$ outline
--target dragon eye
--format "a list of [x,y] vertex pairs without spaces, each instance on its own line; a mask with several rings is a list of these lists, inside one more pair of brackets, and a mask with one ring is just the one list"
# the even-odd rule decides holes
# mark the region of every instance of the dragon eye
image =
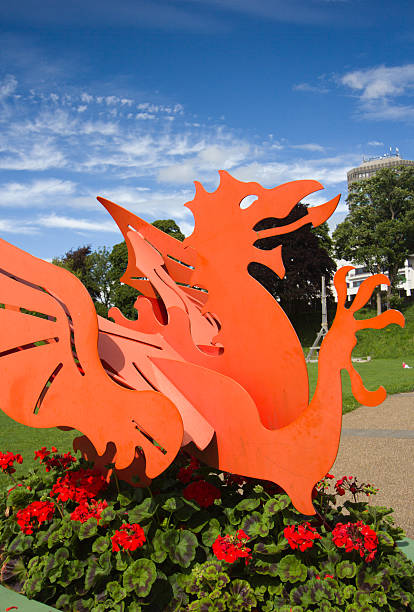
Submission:
[[247,209],[252,203],[258,199],[258,196],[256,195],[247,195],[241,200],[240,205],[239,203],[241,209]]

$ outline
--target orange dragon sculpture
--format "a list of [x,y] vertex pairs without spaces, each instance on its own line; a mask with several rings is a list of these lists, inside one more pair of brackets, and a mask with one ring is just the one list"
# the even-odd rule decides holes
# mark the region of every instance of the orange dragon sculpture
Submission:
[[[285,273],[281,245],[268,252],[254,246],[258,239],[293,232],[305,224],[320,225],[334,212],[340,196],[320,206],[309,207],[305,216],[291,223],[285,220],[299,200],[322,187],[317,181],[295,181],[267,190],[255,182],[241,183],[222,170],[218,189],[210,194],[197,182],[195,199],[187,204],[196,219],[194,232],[182,244],[111,201],[98,198],[117,223],[128,245],[128,267],[121,281],[141,291],[136,303],[138,319],[131,322],[115,307],[109,313],[114,322],[97,316],[87,291],[73,274],[32,256],[6,242],[0,240],[0,365],[2,373],[0,408],[13,419],[28,426],[74,428],[85,434],[74,443],[100,467],[112,461],[120,477],[132,481],[135,474],[143,485],[166,469],[182,446],[213,467],[241,475],[270,480],[283,487],[301,513],[314,514],[311,496],[313,485],[328,472],[335,459],[340,439],[342,407],[341,370],[348,370],[355,399],[366,405],[377,405],[386,398],[384,388],[369,392],[351,363],[351,352],[356,343],[355,332],[364,328],[382,328],[390,323],[405,324],[401,313],[391,310],[371,319],[355,320],[354,313],[366,304],[376,286],[390,281],[378,274],[363,282],[350,308],[345,307],[347,266],[336,272],[334,282],[338,296],[336,317],[320,348],[317,389],[310,401],[306,364],[299,341],[287,316],[265,288],[248,273],[248,264],[256,261],[272,269],[282,279]],[[279,227],[255,232],[256,223],[268,217],[283,220]],[[257,200],[245,209],[239,203],[252,194]]]

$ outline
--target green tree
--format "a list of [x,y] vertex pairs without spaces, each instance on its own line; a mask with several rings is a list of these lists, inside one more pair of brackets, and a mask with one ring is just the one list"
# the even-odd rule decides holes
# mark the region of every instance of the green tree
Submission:
[[[329,286],[336,268],[335,263],[332,258],[332,244],[327,224],[325,223],[313,229],[309,223],[298,230],[277,236],[262,239],[255,241],[255,246],[265,250],[271,250],[282,244],[282,257],[285,268],[285,277],[281,279],[267,267],[257,263],[250,263],[249,272],[276,298],[292,320],[296,324],[295,318],[303,318],[303,313],[315,310],[319,311],[320,306],[321,276],[325,276],[329,296]],[[254,227],[256,231],[292,223],[308,213],[305,204],[299,203],[294,208],[286,219],[268,218],[261,221]]]
[[379,171],[371,178],[350,184],[348,199],[349,213],[343,222],[338,225],[333,234],[335,253],[337,258],[364,265],[372,273],[382,272],[388,275],[391,284],[387,292],[387,308],[389,308],[392,294],[396,293],[399,280],[398,270],[404,265],[404,261],[414,250],[414,167],[401,166],[396,168],[385,168]]
[[108,309],[112,304],[112,294],[114,283],[111,273],[110,251],[105,247],[100,248],[93,252],[90,245],[85,245],[76,249],[72,249],[66,253],[63,257],[53,259],[52,263],[65,268],[71,272],[79,278],[88,291],[95,305],[97,313],[102,316],[107,316]]

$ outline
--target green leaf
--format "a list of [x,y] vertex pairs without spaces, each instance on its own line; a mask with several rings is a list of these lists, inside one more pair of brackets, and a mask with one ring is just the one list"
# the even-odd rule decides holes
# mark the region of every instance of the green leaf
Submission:
[[102,510],[100,517],[100,525],[105,526],[112,522],[117,517],[116,513],[112,507],[108,506]]
[[107,593],[112,599],[115,603],[118,603],[127,597],[127,593],[126,589],[121,587],[118,582],[113,581],[106,584],[106,590]]
[[89,518],[88,520],[81,524],[78,535],[79,540],[83,540],[94,536],[97,532],[97,522],[96,518]]
[[57,550],[54,555],[55,563],[57,564],[61,564],[65,562],[69,557],[69,552],[67,548],[63,547],[62,547],[58,549]]
[[341,562],[336,565],[336,575],[341,579],[348,579],[352,578],[356,575],[357,567],[355,563],[350,561],[345,560]]
[[259,554],[266,555],[274,555],[278,554],[287,548],[288,548],[288,542],[283,536],[278,543],[272,542],[268,543],[258,542],[254,545],[254,552]]
[[188,567],[195,556],[198,543],[197,537],[190,530],[181,530],[179,533],[179,539],[175,547],[168,549],[169,556],[172,562],[178,564],[182,567]]
[[70,606],[72,599],[71,595],[68,594],[64,594],[60,596],[56,602],[56,609],[61,610],[68,610],[72,608]]
[[151,497],[147,497],[149,498],[145,498],[143,502],[129,511],[128,513],[129,523],[140,523],[145,520],[153,516],[156,510],[156,506]]
[[[99,579],[106,576],[110,573],[111,569],[110,563],[103,568],[95,556],[90,556],[85,574],[85,590],[88,591],[91,587],[97,583]],[[103,553],[104,555],[107,553]]]
[[152,586],[156,579],[156,566],[150,559],[139,559],[131,564],[125,571],[123,575],[123,587],[129,592],[134,590],[139,597],[146,597],[150,592]]
[[306,580],[307,574],[307,570],[306,566],[299,561],[295,556],[290,554],[283,557],[279,563],[278,568],[278,572],[280,577],[283,582],[289,582],[294,583],[300,581],[302,582]]
[[292,503],[288,495],[282,494],[278,494],[271,499],[266,502],[264,506],[264,512],[270,515],[276,514],[278,512],[288,507]]
[[8,547],[8,552],[15,553],[19,552],[23,552],[31,548],[34,539],[33,536],[27,535],[22,532],[20,532],[10,543]]
[[154,550],[151,554],[151,559],[156,563],[162,563],[165,559],[167,555],[167,550],[164,543],[164,533],[161,529],[157,529],[152,539],[152,543]]
[[92,551],[96,553],[101,553],[107,550],[109,547],[111,543],[109,537],[103,536],[98,536],[100,537],[96,538],[92,545]]
[[378,531],[377,534],[379,542],[379,545],[383,547],[388,547],[393,548],[394,546],[394,540],[391,536],[391,535],[384,531]]
[[221,533],[219,521],[214,518],[209,521],[208,528],[203,531],[202,536],[202,541],[204,545],[210,547],[215,541],[220,534]]
[[179,497],[169,497],[163,504],[161,508],[168,512],[174,512],[183,507],[184,507],[184,504]]
[[115,560],[116,558],[115,566],[116,570],[122,572],[128,567],[130,558],[129,557],[127,553],[123,551],[119,551],[115,553]]
[[261,560],[257,559],[255,563],[254,568],[257,574],[268,575],[275,577],[279,574],[279,566],[277,562],[271,563],[265,562]]
[[54,520],[47,530],[45,531],[39,531],[37,535],[36,536],[36,542],[35,547],[38,547],[45,546],[53,532],[57,530],[59,527],[57,520]]
[[242,511],[251,511],[258,507],[260,504],[260,499],[254,498],[246,498],[239,502],[235,507],[235,509],[241,512]]
[[251,537],[255,537],[258,536],[262,537],[266,537],[274,525],[267,514],[263,514],[263,515],[258,512],[253,512],[249,515],[245,516],[241,524],[241,528],[245,531],[245,533]]
[[42,577],[38,576],[32,576],[26,580],[23,587],[23,591],[30,599],[36,597],[34,596],[42,590]]
[[117,500],[121,507],[126,507],[132,503],[132,499],[121,493],[119,493],[117,497]]
[[234,508],[230,508],[226,507],[224,509],[224,513],[226,517],[230,524],[235,526],[239,524],[241,521],[241,517],[235,512]]

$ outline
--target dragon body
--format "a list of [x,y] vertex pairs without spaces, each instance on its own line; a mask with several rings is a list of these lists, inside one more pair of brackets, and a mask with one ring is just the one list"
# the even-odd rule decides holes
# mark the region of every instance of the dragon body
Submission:
[[[376,405],[386,397],[384,388],[368,392],[351,363],[351,353],[356,343],[355,332],[364,328],[382,328],[391,323],[405,324],[401,314],[392,310],[368,320],[357,321],[353,314],[367,302],[376,286],[389,281],[381,274],[364,281],[350,308],[346,307],[346,275],[350,267],[341,268],[333,279],[338,295],[337,315],[320,348],[317,388],[311,400],[305,361],[299,340],[286,314],[264,287],[248,273],[248,265],[253,262],[265,265],[284,278],[282,245],[266,252],[255,245],[260,238],[293,232],[306,223],[316,226],[325,221],[335,209],[340,197],[309,210],[306,216],[289,224],[288,214],[303,197],[323,186],[314,181],[294,181],[269,190],[256,183],[243,183],[221,171],[219,188],[210,194],[197,182],[195,199],[187,205],[195,215],[195,232],[182,244],[112,202],[98,198],[116,221],[128,245],[128,267],[121,280],[143,293],[137,300],[138,321],[129,321],[114,307],[109,313],[114,322],[95,316],[92,303],[78,280],[66,272],[32,257],[1,241],[0,248],[1,261],[15,262],[0,273],[0,288],[5,306],[0,317],[2,334],[11,316],[17,323],[16,332],[5,332],[0,362],[8,382],[0,392],[0,408],[18,421],[34,427],[66,426],[76,428],[86,435],[75,443],[102,467],[112,459],[121,477],[140,476],[142,485],[166,468],[182,445],[212,466],[233,473],[270,480],[285,488],[299,512],[314,514],[311,496],[313,485],[326,474],[335,460],[340,438],[342,407],[341,370],[348,370],[355,399],[366,405]],[[47,359],[39,362],[28,383],[22,357],[29,364],[35,351],[13,349],[29,346],[35,340],[44,340],[43,352]],[[255,231],[258,222],[267,218],[283,220],[277,228]],[[22,314],[21,306],[28,310],[29,301],[33,309],[48,314],[47,320]],[[239,204],[249,195],[257,200],[243,210]],[[21,385],[26,391],[12,394]]]

